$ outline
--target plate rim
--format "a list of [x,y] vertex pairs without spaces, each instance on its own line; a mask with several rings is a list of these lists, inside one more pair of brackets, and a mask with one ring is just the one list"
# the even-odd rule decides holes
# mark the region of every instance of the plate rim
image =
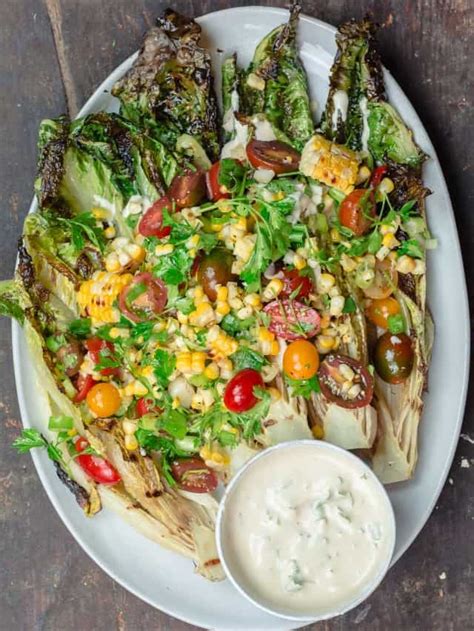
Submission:
[[[441,164],[428,132],[410,100],[389,70],[383,66],[384,74],[389,77],[395,89],[405,100],[405,105],[427,137],[430,159],[437,169],[437,173],[441,186],[436,192],[442,193],[448,202],[446,210],[453,227],[453,234],[456,246],[455,251],[458,267],[461,271],[462,299],[462,321],[464,325],[464,361],[458,368],[462,374],[462,389],[457,408],[456,421],[451,441],[446,451],[447,456],[431,501],[417,523],[411,535],[393,557],[390,568],[401,558],[419,535],[432,513],[441,493],[453,462],[463,422],[469,382],[470,362],[470,339],[469,328],[466,323],[470,321],[469,305],[466,278],[455,213]],[[40,453],[30,452],[36,471],[47,496],[64,525],[85,553],[109,576],[129,592],[147,604],[173,617],[191,625],[203,624],[202,620],[190,617],[166,605],[159,606],[137,588],[133,587],[97,556],[86,539],[70,521],[60,501],[56,498],[43,470]],[[12,319],[12,353],[16,391],[23,427],[32,427],[27,421],[26,402],[20,359],[20,337],[22,333],[21,326]],[[109,92],[108,85],[122,76],[138,55],[138,49],[112,70],[91,94],[74,118],[86,115],[102,95]],[[249,12],[270,13],[284,17],[288,16],[288,10],[283,8],[257,5],[248,5],[212,11],[194,18],[198,23],[205,22],[206,17]],[[338,32],[336,27],[315,17],[302,13],[299,21],[312,23],[332,34]],[[28,210],[28,214],[36,210],[37,204],[35,196]],[[301,628],[299,626],[284,627],[290,629]],[[233,627],[219,625],[221,629]],[[307,620],[302,626],[312,622]],[[18,263],[17,258],[15,271]]]

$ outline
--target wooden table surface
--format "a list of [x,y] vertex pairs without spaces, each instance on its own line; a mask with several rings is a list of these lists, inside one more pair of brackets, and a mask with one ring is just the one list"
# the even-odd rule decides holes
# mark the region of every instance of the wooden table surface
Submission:
[[[0,207],[4,218],[0,235],[3,279],[12,276],[17,240],[32,196],[37,128],[41,119],[68,111],[73,116],[99,83],[138,46],[144,31],[167,4],[156,0],[0,0]],[[183,630],[192,628],[148,606],[120,587],[88,558],[65,528],[48,501],[28,455],[19,461],[10,446],[21,427],[12,369],[10,322],[0,321],[0,600],[0,631],[27,630],[88,631]],[[470,0],[327,0],[323,2],[303,2],[303,11],[335,25],[371,10],[378,21],[386,25],[380,36],[384,64],[392,71],[420,115],[438,152],[452,198],[462,244],[470,297],[474,294],[474,243],[472,66],[474,10]],[[472,487],[474,479],[474,396],[471,388],[463,431],[448,482],[427,525],[409,551],[391,571],[379,590],[364,604],[344,617],[309,627],[315,630],[400,630],[441,631],[474,629],[474,509]],[[174,1],[177,10],[192,16],[247,2]],[[253,0],[247,4],[285,5],[275,0],[266,3]]]

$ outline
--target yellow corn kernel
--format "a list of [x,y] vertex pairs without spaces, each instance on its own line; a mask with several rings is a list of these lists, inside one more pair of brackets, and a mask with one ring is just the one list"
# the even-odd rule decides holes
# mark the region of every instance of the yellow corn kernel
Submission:
[[175,396],[172,401],[172,409],[178,409],[181,405],[181,401],[179,397],[177,396]]
[[332,142],[319,134],[315,134],[307,143],[303,151],[300,164],[300,171],[305,175],[337,189],[347,194],[353,189],[358,177],[359,169],[359,162],[357,154],[353,151],[344,146]]
[[269,354],[273,356],[277,356],[279,353],[280,348],[279,347],[279,342],[276,340],[274,340],[271,344],[270,348],[270,352]]
[[223,227],[221,223],[211,223],[211,227],[210,225],[212,231],[217,233],[221,232],[222,228]]
[[324,437],[324,428],[320,425],[314,425],[311,431],[315,439],[322,440]]
[[321,316],[320,327],[321,329],[325,329],[329,326],[330,322],[330,316],[326,314],[325,314]]
[[181,352],[177,354],[176,363],[176,368],[181,372],[185,373],[191,371],[191,367],[192,361],[191,352]]
[[307,264],[305,258],[299,254],[294,254],[293,264],[297,270],[301,270],[305,268]]
[[233,368],[233,364],[231,360],[227,358],[222,358],[218,363],[220,370],[220,375],[222,379],[229,379],[232,375]]
[[211,460],[217,464],[228,464],[230,460],[228,456],[224,454],[217,452],[213,452],[211,458]]
[[121,334],[121,330],[120,329],[116,327],[112,327],[109,332],[109,336],[113,339],[119,338]]
[[239,217],[239,218],[234,224],[234,225],[236,228],[245,232],[247,231],[247,219],[244,217]]
[[199,244],[200,240],[200,236],[197,234],[195,234],[187,240],[187,244],[188,248],[196,248]]
[[116,232],[115,227],[111,225],[112,226],[108,226],[104,231],[104,235],[107,239],[111,239],[115,237],[116,236]]
[[124,442],[125,446],[128,451],[134,451],[139,448],[138,442],[135,436],[133,435],[125,435]]
[[211,457],[212,452],[211,451],[208,446],[203,446],[199,452],[200,455],[203,460],[209,460]]
[[339,230],[336,228],[332,228],[330,232],[331,240],[334,242],[341,242],[342,239]]
[[219,369],[218,365],[214,362],[212,362],[205,368],[204,373],[205,377],[211,380],[216,380],[219,376]]
[[357,184],[360,184],[367,180],[370,176],[371,174],[371,170],[365,165],[363,165],[359,168],[357,180]]
[[398,260],[396,266],[397,271],[404,274],[411,273],[415,270],[416,266],[415,260],[411,257],[407,255],[402,255]]
[[388,233],[383,237],[382,241],[382,245],[389,248],[390,249],[397,247],[400,243],[392,233]]
[[67,435],[68,433],[68,436],[72,437],[76,435],[77,434],[77,430],[75,428],[71,428],[73,429],[68,430]]
[[177,312],[176,316],[179,323],[182,324],[187,324],[189,320],[189,319],[188,315],[181,313],[183,312],[178,311]]
[[259,327],[258,336],[260,341],[265,341],[272,342],[275,338],[274,334],[268,329],[264,327]]
[[205,295],[204,292],[203,288],[201,286],[197,286],[196,288],[195,286],[193,293],[193,297],[195,301],[198,301],[204,298]]
[[217,293],[216,291],[218,301],[226,301],[228,297],[229,292],[227,286],[218,285],[217,289]]
[[382,224],[380,227],[380,232],[382,235],[393,234],[397,231],[398,227],[398,223],[394,222],[392,222],[388,224]]
[[145,258],[146,253],[144,248],[139,245],[132,243],[126,247],[127,254],[129,254],[135,263],[141,263]]
[[224,316],[231,312],[230,311],[230,306],[228,302],[224,301],[218,301],[216,307],[216,311],[219,315]]
[[114,272],[118,272],[121,268],[122,267],[117,255],[115,252],[112,252],[106,257],[105,262],[105,267],[107,271],[112,273]]
[[135,432],[137,428],[137,424],[135,422],[128,420],[124,420],[122,423],[122,427],[125,435],[133,435]]
[[281,292],[284,286],[283,280],[277,278],[273,278],[264,289],[262,296],[265,301],[269,301],[275,299]]
[[269,393],[272,400],[273,401],[277,401],[281,399],[281,393],[277,388],[273,387],[270,387],[266,389],[268,393]]
[[203,352],[193,352],[191,356],[191,368],[194,373],[202,373],[205,368],[205,362],[207,355]]
[[345,272],[349,272],[354,271],[357,267],[357,263],[354,259],[354,258],[349,257],[347,254],[343,253],[341,257],[341,266]]
[[148,366],[144,366],[141,370],[140,373],[144,378],[149,379],[153,376],[154,373],[153,366],[149,365]]
[[250,293],[244,297],[244,303],[254,308],[258,307],[261,305],[261,301],[260,296],[256,293]]
[[334,348],[334,343],[335,339],[333,336],[325,335],[319,335],[316,339],[316,347],[320,353],[326,353],[330,351]]
[[170,254],[173,252],[174,248],[173,244],[160,244],[155,247],[155,251],[154,252],[156,256],[162,256]]
[[214,311],[209,303],[205,302],[200,302],[197,306],[196,310],[189,315],[189,323],[194,326],[204,327],[214,322],[215,322],[215,315]]
[[392,192],[394,189],[394,185],[393,181],[389,178],[383,178],[377,188],[377,192],[384,194],[388,194]]
[[95,219],[99,219],[99,220],[103,219],[107,219],[109,216],[109,211],[105,210],[106,209],[99,208],[95,207],[97,208],[92,208],[91,212]]
[[335,278],[332,274],[326,273],[322,273],[318,280],[318,289],[320,293],[328,293],[331,288],[335,286]]
[[119,314],[117,310],[113,308],[113,304],[124,287],[128,285],[132,279],[132,274],[122,274],[122,275],[101,271],[96,271],[91,279],[82,283],[77,293],[77,301],[82,315],[91,317],[92,323],[95,325],[113,322],[117,322],[119,318]]

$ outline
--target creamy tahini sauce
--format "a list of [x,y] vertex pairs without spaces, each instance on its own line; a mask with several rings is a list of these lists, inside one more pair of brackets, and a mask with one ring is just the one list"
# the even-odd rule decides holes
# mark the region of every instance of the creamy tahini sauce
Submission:
[[275,451],[259,460],[246,471],[228,498],[222,532],[222,543],[228,565],[234,576],[248,594],[271,609],[311,616],[336,611],[357,597],[376,576],[390,553],[393,537],[390,513],[380,489],[359,463],[347,460],[338,453],[316,451],[309,446],[300,445]]

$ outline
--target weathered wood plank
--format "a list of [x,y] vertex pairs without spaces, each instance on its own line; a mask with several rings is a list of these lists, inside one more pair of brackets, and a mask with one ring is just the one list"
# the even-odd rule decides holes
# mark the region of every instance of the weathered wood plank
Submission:
[[[4,0],[0,5],[0,124],[3,142],[0,148],[0,200],[5,219],[1,237],[4,278],[13,271],[16,238],[31,195],[34,170],[36,130],[40,118],[62,112],[68,104],[73,115],[104,77],[139,45],[141,35],[167,3],[154,0],[42,0]],[[144,605],[112,581],[80,550],[51,508],[28,457],[21,465],[9,446],[20,426],[10,362],[10,336],[8,322],[0,322],[0,363],[3,373],[0,397],[0,629],[81,629],[133,631],[142,628],[179,631],[192,628]],[[426,125],[440,155],[456,209],[468,278],[474,279],[474,227],[472,205],[472,83],[469,53],[472,49],[473,13],[469,0],[347,0],[303,1],[304,12],[334,24],[371,10],[378,22],[390,24],[380,36],[384,62],[404,88]],[[319,631],[428,629],[438,631],[472,628],[473,607],[472,603],[474,551],[472,488],[474,467],[460,468],[461,457],[474,459],[474,445],[462,440],[447,485],[431,518],[410,551],[390,573],[382,587],[362,606],[342,618],[310,627]],[[194,15],[249,2],[179,0],[172,4],[180,11]],[[472,395],[467,409],[465,430],[474,435]],[[285,6],[280,0],[254,3]]]

